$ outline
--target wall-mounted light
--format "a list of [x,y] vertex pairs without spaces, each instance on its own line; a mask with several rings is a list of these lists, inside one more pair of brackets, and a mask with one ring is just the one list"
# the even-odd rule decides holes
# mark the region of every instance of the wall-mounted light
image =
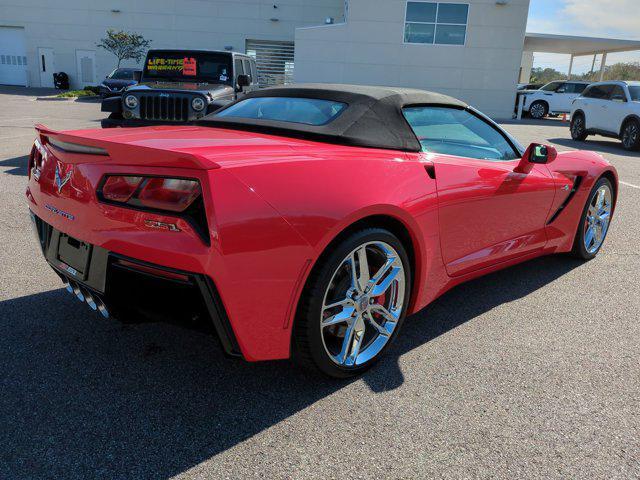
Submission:
[[497,6],[504,6],[508,5],[509,1],[507,0],[497,0],[496,3]]
[[269,19],[271,20],[269,21],[274,22],[278,22],[279,20],[279,19],[274,17]]
[[121,13],[121,10],[117,9],[111,9],[111,13]]
[[333,17],[326,17],[325,20],[325,24],[334,24],[335,21]]

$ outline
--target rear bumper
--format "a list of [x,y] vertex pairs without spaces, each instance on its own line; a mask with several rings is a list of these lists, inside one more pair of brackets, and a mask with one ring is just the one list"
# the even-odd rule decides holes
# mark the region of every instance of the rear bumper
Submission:
[[105,316],[112,313],[117,317],[126,310],[140,316],[156,320],[181,320],[187,322],[202,318],[212,325],[224,351],[228,356],[243,357],[219,294],[213,281],[206,275],[166,267],[123,256],[94,245],[87,245],[89,252],[86,268],[81,269],[75,268],[62,261],[59,253],[62,233],[30,212],[43,255],[49,264],[65,284],[68,291]]

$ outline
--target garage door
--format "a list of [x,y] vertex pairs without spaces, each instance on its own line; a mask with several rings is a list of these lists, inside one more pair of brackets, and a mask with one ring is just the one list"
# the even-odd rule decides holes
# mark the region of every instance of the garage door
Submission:
[[258,74],[258,82],[261,87],[293,83],[294,56],[294,43],[290,42],[246,40],[246,53],[256,59],[256,63]]
[[27,86],[27,67],[26,44],[24,28],[10,27],[0,27],[0,84]]

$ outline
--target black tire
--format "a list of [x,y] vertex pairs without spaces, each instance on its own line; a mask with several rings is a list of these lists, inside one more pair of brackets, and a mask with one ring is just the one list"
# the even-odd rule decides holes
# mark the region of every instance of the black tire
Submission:
[[573,140],[578,141],[585,141],[588,135],[586,128],[585,116],[581,113],[577,113],[572,116],[570,127],[571,136]]
[[622,144],[625,150],[631,151],[635,151],[640,149],[640,122],[634,119],[626,121],[624,125],[621,132],[621,138]]
[[538,119],[543,119],[548,113],[548,104],[543,101],[540,100],[533,102],[529,108],[529,114],[531,118]]
[[[347,378],[358,375],[372,367],[384,354],[397,336],[406,315],[411,291],[411,266],[405,249],[401,241],[389,231],[379,228],[367,228],[354,233],[335,245],[320,259],[308,281],[298,307],[293,331],[292,346],[292,361],[305,369],[321,373],[336,378]],[[404,295],[401,314],[392,333],[383,348],[372,358],[362,364],[350,366],[338,365],[330,356],[325,347],[323,336],[324,334],[320,324],[322,316],[325,296],[336,271],[343,266],[346,258],[359,247],[370,242],[383,242],[395,249],[404,269]]]
[[601,186],[606,185],[610,191],[613,200],[614,191],[611,182],[606,178],[602,176],[595,184],[590,192],[584,207],[582,213],[574,241],[572,252],[571,252],[574,257],[584,260],[591,260],[598,254],[606,238],[611,223],[609,223],[601,243],[595,251],[591,252],[588,251],[585,245],[586,222],[588,222],[587,213],[591,204],[592,203],[597,192]]

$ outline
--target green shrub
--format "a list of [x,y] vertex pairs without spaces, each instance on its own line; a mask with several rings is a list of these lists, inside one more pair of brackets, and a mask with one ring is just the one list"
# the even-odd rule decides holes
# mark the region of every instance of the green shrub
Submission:
[[56,97],[63,98],[75,97],[79,97],[96,96],[96,95],[97,94],[92,91],[88,90],[84,89],[86,90],[72,90],[56,95]]

